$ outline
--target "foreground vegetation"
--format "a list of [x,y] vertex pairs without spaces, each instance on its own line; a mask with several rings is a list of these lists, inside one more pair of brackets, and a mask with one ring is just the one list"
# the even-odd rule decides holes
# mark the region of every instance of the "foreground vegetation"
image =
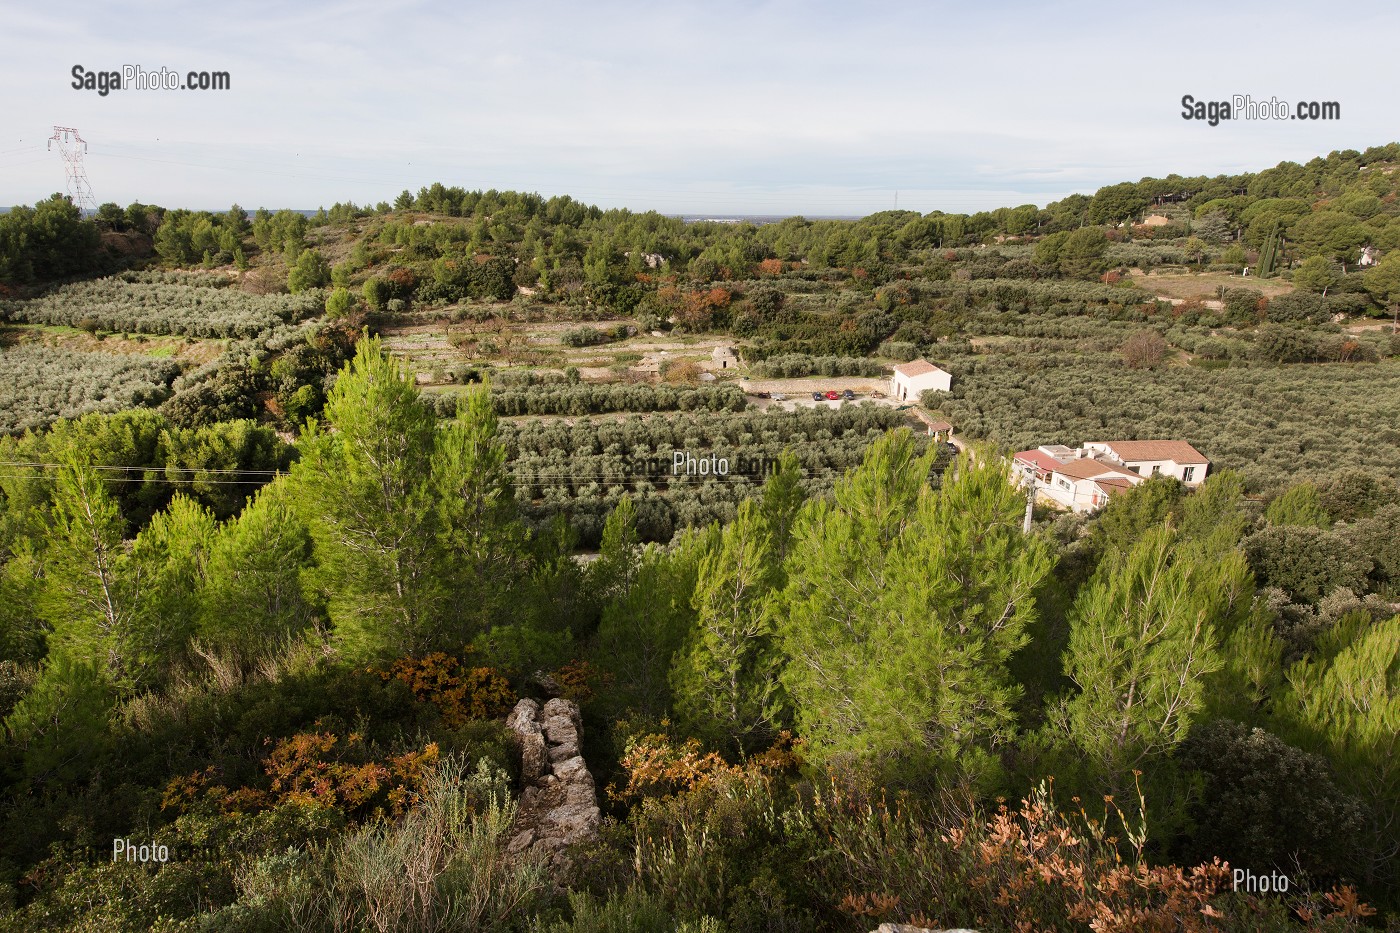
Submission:
[[[60,197],[0,217],[3,416],[0,481],[0,930],[486,930],[865,931],[886,920],[993,930],[1256,930],[1397,928],[1400,788],[1400,433],[1400,339],[1389,325],[1400,299],[1400,147],[1392,145],[1234,177],[1148,179],[1053,203],[966,215],[884,212],[859,221],[699,224],[524,194],[432,186],[370,209],[342,203],[316,216],[106,206],[88,221]],[[608,819],[567,873],[509,845],[521,790],[519,753],[501,720],[517,698],[560,694],[582,705],[586,754]],[[1200,490],[1152,478],[1091,517],[1039,513],[1023,533],[1025,501],[999,455],[1004,449],[1122,437],[1190,440],[1215,464]],[[905,429],[909,413],[870,395],[893,364],[923,357],[953,373],[953,389],[921,400],[975,449],[960,456]],[[1288,893],[1234,892],[1233,870],[1288,876]],[[114,839],[169,848],[165,864],[111,859]],[[849,387],[865,402],[805,407],[811,390]],[[729,466],[727,474],[675,472],[675,454]]]
[[[1256,513],[1237,473],[1220,472],[1195,494],[1158,478],[1117,499],[1095,520],[1061,519],[1021,532],[1024,498],[997,457],[963,458],[945,468],[906,431],[883,432],[828,494],[810,494],[793,451],[725,523],[690,529],[666,547],[639,543],[641,508],[626,496],[607,514],[599,559],[584,567],[569,558],[572,534],[562,521],[532,532],[516,507],[502,432],[486,391],[469,392],[457,417],[441,421],[371,339],[334,382],[324,423],[304,428],[289,470],[231,509],[215,483],[153,501],[159,482],[97,468],[137,457],[131,416],[94,416],[24,441],[38,466],[4,476],[3,592],[5,929],[311,929],[867,929],[883,920],[1019,928],[1347,929],[1378,919],[1395,887],[1396,749],[1400,487],[1362,474],[1328,486],[1297,485]],[[590,730],[586,752],[612,817],[573,876],[552,879],[541,861],[507,852],[518,760],[500,720],[517,696],[562,689],[581,700]],[[228,441],[162,431],[152,441],[170,463],[199,462]],[[1226,864],[1290,876],[1288,897],[1235,895]],[[166,845],[177,857],[155,865],[110,860],[111,838]],[[240,469],[281,469],[275,449],[245,436]],[[809,417],[857,419],[874,410],[852,408]]]

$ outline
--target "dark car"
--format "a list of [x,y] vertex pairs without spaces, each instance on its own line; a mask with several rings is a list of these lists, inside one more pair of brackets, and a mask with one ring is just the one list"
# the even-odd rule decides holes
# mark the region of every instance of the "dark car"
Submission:
[[825,398],[829,400],[838,400],[841,396],[834,390],[830,390],[825,393]]
[[842,393],[842,397],[846,400],[853,400],[857,397],[852,389],[846,388]]
[[815,391],[811,394],[814,401],[821,401],[826,397],[819,391]]

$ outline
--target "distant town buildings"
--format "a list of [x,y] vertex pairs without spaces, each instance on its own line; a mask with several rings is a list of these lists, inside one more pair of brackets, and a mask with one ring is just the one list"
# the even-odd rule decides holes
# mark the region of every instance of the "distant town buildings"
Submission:
[[923,359],[919,359],[895,366],[890,383],[890,396],[899,401],[917,401],[922,393],[930,390],[949,391],[951,387],[951,375],[947,372]]
[[1037,494],[1076,512],[1093,511],[1103,506],[1113,496],[1129,489],[1151,476],[1170,475],[1192,488],[1205,480],[1211,462],[1187,442],[1172,440],[1147,440],[1143,441],[1089,441],[1076,450],[1063,445],[1047,445],[1014,454],[1013,466],[1027,484],[1034,484]]

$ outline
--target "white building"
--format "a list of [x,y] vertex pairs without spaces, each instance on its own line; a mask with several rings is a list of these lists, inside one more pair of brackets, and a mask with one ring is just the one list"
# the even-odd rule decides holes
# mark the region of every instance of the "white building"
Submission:
[[923,359],[913,361],[895,366],[890,383],[890,396],[896,400],[917,402],[923,392],[930,390],[949,391],[951,387],[951,375],[945,371]]
[[1145,477],[1162,474],[1171,476],[1192,487],[1199,485],[1205,479],[1210,463],[1208,459],[1188,443],[1182,441],[1162,440],[1138,441],[1086,442],[1083,448],[1096,452],[1099,458],[1120,464],[1130,471]]
[[1013,464],[1025,482],[1034,485],[1039,495],[1076,512],[1093,511],[1103,506],[1112,497],[1156,475],[1169,475],[1194,488],[1203,481],[1209,469],[1209,460],[1184,441],[1139,441],[1088,442],[1077,450],[1061,445],[1048,445],[1015,454]]

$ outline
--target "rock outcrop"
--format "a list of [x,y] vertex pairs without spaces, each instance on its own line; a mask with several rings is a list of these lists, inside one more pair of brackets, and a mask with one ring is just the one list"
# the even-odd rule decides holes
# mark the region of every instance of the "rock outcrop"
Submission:
[[534,848],[546,855],[557,872],[568,868],[568,847],[595,836],[600,820],[594,781],[581,754],[581,714],[573,701],[555,698],[541,706],[531,698],[520,700],[505,723],[519,737],[524,788],[521,796],[515,834],[509,844],[509,852],[519,852]]

